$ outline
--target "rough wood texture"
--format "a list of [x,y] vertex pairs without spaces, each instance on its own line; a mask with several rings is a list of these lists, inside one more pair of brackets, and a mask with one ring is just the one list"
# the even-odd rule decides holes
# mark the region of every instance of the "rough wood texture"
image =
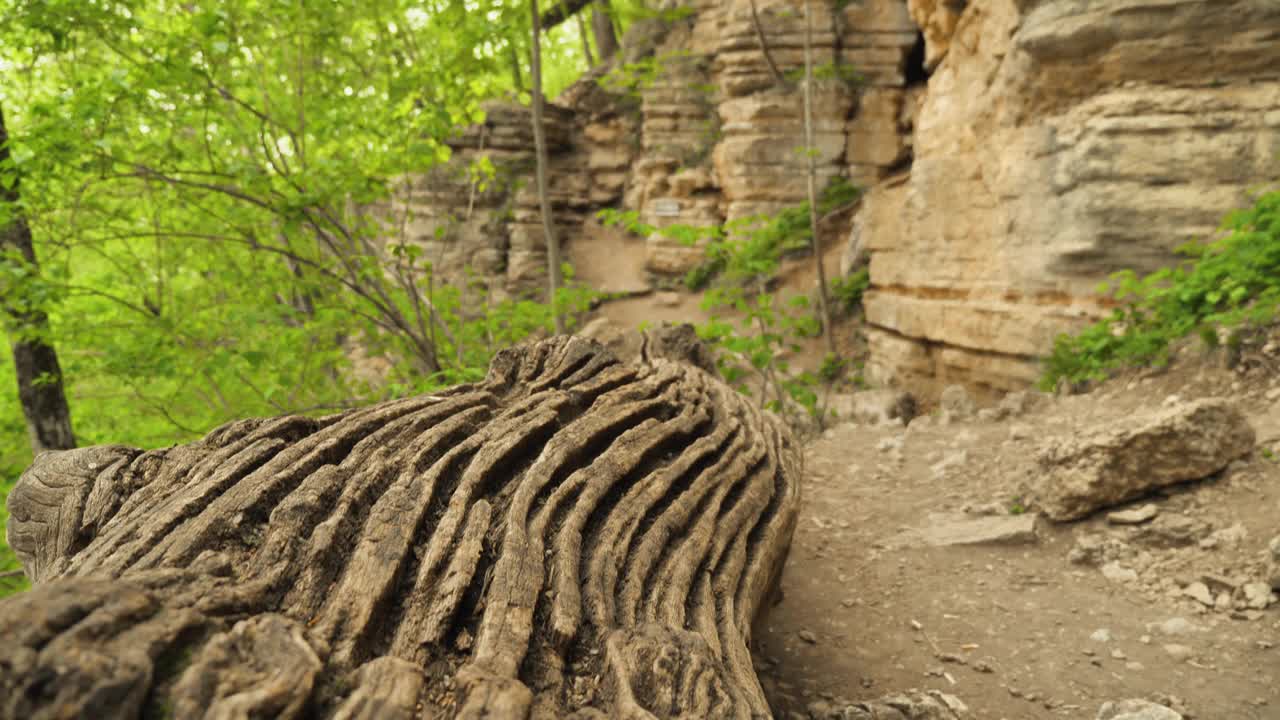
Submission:
[[8,536],[36,587],[0,604],[0,715],[9,718],[98,717],[271,718],[747,718],[770,714],[747,653],[752,624],[778,579],[794,528],[802,457],[785,429],[710,375],[688,363],[651,356],[689,353],[687,342],[650,342],[641,364],[625,365],[591,340],[561,337],[500,353],[484,382],[318,419],[290,417],[236,421],[189,445],[147,452],[121,447],[96,447],[40,456],[11,494]]

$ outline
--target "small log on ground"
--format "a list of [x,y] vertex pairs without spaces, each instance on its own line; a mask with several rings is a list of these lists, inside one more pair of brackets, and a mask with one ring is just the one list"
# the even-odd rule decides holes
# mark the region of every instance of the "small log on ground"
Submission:
[[692,364],[653,357],[627,366],[591,340],[560,337],[499,353],[483,382],[321,418],[291,416],[233,422],[188,445],[147,452],[113,445],[40,456],[11,493],[8,538],[36,586],[0,603],[0,718],[752,718],[770,715],[747,650],[752,624],[777,583],[796,522],[801,453],[780,423]]

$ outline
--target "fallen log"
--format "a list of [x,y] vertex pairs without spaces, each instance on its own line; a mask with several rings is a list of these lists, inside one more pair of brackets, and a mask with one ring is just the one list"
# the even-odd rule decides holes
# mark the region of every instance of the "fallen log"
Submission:
[[10,494],[8,537],[34,587],[0,604],[0,714],[6,718],[741,718],[770,716],[748,652],[752,624],[777,584],[796,521],[801,456],[783,425],[695,365],[654,356],[628,365],[589,339],[559,337],[499,353],[483,382],[321,418],[290,416],[233,422],[190,444],[152,451],[108,445],[41,455]]

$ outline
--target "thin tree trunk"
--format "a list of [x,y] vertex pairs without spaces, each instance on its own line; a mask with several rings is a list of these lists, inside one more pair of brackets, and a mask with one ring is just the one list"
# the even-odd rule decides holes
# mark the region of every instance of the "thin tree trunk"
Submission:
[[595,62],[591,48],[589,36],[585,21],[580,13],[575,15],[583,49],[584,57],[588,69],[594,66]]
[[547,190],[546,168],[548,160],[543,121],[543,105],[540,50],[540,17],[536,0],[530,0],[532,25],[531,64],[530,74],[533,133],[535,141],[537,193],[547,247],[548,269],[548,300],[551,304],[556,334],[565,333],[564,319],[556,303],[560,280],[560,248],[555,232]]
[[[33,453],[74,448],[75,442],[68,405],[65,395],[61,370],[55,350],[44,338],[48,330],[48,316],[39,308],[24,307],[20,302],[5,301],[2,306],[7,316],[20,402],[26,419]],[[9,221],[0,230],[0,262],[10,262],[15,252],[18,261],[34,271],[39,269],[30,227],[18,203],[20,199],[19,182],[15,174],[11,185],[0,184],[0,203],[9,207]],[[10,164],[9,141],[2,108],[0,108],[0,170]]]
[[807,189],[811,230],[811,239],[815,270],[819,288],[819,306],[823,330],[828,352],[834,355],[836,350],[828,304],[828,292],[819,237],[816,180],[816,154],[813,122],[812,95],[813,89],[812,0],[806,0],[805,11],[804,55],[805,61],[804,110],[805,152],[807,163]]
[[612,15],[609,0],[596,0],[592,8],[592,27],[598,53],[601,61],[607,61],[616,54],[619,48],[619,44],[611,16]]
[[776,82],[784,88],[791,86],[780,71],[773,58],[762,28],[757,8],[756,0],[750,0],[750,7],[753,26],[758,44]]

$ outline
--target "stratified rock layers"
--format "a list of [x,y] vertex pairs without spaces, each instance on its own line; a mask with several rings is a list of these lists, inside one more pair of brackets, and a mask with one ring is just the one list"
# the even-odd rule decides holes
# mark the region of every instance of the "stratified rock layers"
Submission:
[[1276,178],[1280,153],[1280,5],[1260,0],[1122,0],[1115,2],[972,0],[956,18],[956,3],[911,1],[913,16],[925,23],[929,60],[937,62],[915,124],[911,172],[905,181],[879,186],[867,198],[854,234],[870,252],[872,287],[865,300],[871,325],[872,370],[883,380],[926,381],[938,387],[957,381],[1001,390],[1024,385],[1038,375],[1034,359],[1050,350],[1053,338],[1101,312],[1094,289],[1099,281],[1118,269],[1149,270],[1173,260],[1172,247],[1212,234],[1226,211],[1247,203],[1250,189]]
[[[814,96],[815,154],[820,184],[840,175],[869,190],[853,218],[842,272],[870,261],[871,289],[865,296],[873,376],[928,396],[953,382],[995,391],[1024,387],[1038,376],[1037,359],[1050,351],[1054,337],[1104,313],[1096,284],[1119,269],[1149,270],[1176,260],[1172,248],[1213,233],[1226,212],[1249,202],[1248,191],[1280,175],[1280,4],[1264,0],[858,0],[845,4],[812,2],[814,61],[819,70]],[[660,232],[672,224],[711,226],[773,212],[806,201],[802,90],[804,1],[760,0],[742,0],[699,0],[685,19],[636,22],[624,43],[625,70],[598,68],[565,92],[550,111],[552,206],[571,261],[585,242],[616,243],[618,261],[642,266],[622,288],[642,292],[657,277],[677,277],[703,262],[703,250]],[[399,206],[408,241],[422,244],[438,270],[457,276],[468,265],[499,294],[540,292],[546,263],[537,205],[531,191],[527,109],[495,104],[487,123],[453,142],[457,156],[449,166],[410,183]],[[603,234],[591,217],[601,208],[629,209],[660,231],[648,240]],[[500,166],[500,180],[481,190],[465,167],[480,155]]]

